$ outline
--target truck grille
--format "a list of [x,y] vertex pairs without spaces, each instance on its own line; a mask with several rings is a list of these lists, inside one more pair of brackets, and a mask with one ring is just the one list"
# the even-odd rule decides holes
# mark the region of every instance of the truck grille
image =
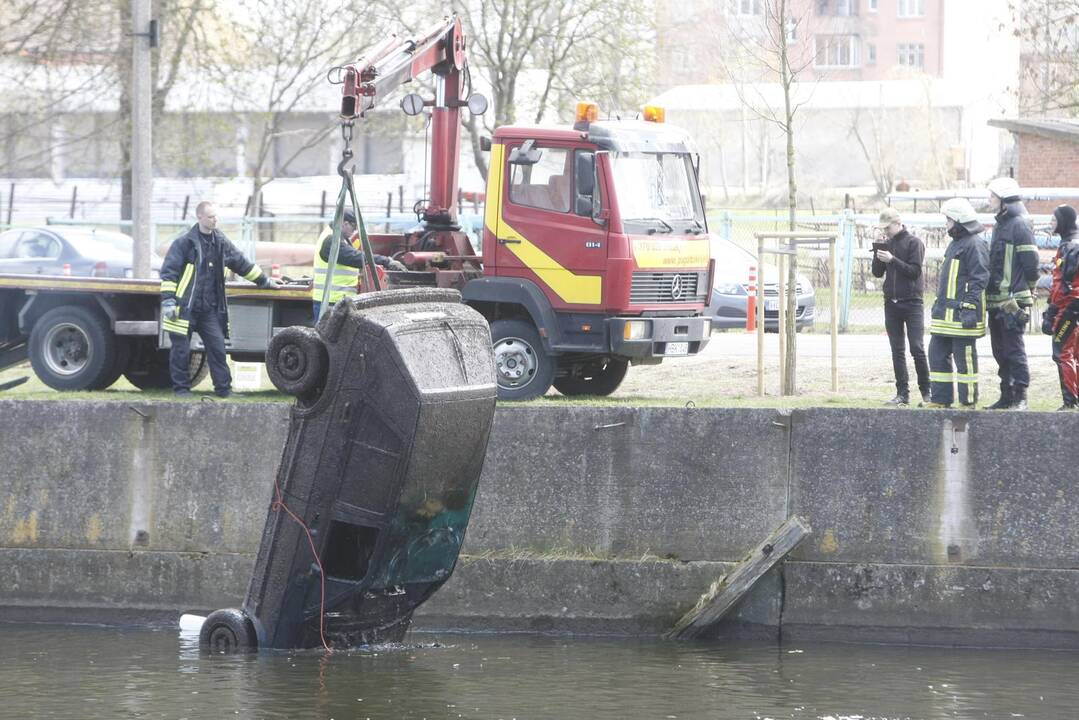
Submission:
[[631,304],[694,303],[707,301],[702,286],[701,273],[693,272],[634,272],[632,278],[630,300]]

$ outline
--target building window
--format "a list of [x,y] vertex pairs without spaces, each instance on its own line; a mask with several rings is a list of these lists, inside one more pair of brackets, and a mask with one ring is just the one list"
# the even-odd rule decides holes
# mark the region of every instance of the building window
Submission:
[[814,66],[819,67],[858,67],[858,37],[853,35],[815,35],[814,40]]
[[823,16],[853,16],[858,14],[858,4],[859,0],[818,0],[816,7],[816,14]]
[[763,15],[763,0],[730,0],[729,7],[731,13],[737,15],[743,15],[758,16]]
[[878,12],[878,0],[867,0],[867,8],[869,12]]
[[867,65],[876,65],[876,48],[874,44],[867,44]]
[[901,18],[914,17],[921,17],[925,15],[925,0],[897,0],[897,16]]
[[787,22],[786,42],[791,43],[797,41],[797,21],[790,17]]
[[910,44],[899,44],[897,47],[899,65],[918,68],[924,68],[925,64],[925,45],[912,43]]

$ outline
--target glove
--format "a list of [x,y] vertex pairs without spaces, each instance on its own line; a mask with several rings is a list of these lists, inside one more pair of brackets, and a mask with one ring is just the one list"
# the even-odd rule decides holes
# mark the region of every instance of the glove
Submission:
[[407,267],[402,263],[396,260],[390,259],[386,265],[386,269],[393,271],[407,271]]
[[1019,306],[1017,301],[1014,297],[1009,297],[1000,305],[1000,309],[1005,313],[1009,315],[1015,315],[1019,313]]
[[258,287],[262,289],[276,289],[282,287],[283,283],[278,279],[265,275],[263,275],[258,284]]
[[978,323],[978,313],[976,309],[972,308],[964,308],[960,310],[960,320],[964,329],[972,329],[976,327]]
[[174,321],[179,318],[179,308],[175,299],[170,298],[161,302],[161,316],[163,320]]
[[1042,312],[1042,317],[1041,330],[1043,334],[1050,335],[1054,335],[1054,322],[1058,309],[1055,305],[1050,305]]

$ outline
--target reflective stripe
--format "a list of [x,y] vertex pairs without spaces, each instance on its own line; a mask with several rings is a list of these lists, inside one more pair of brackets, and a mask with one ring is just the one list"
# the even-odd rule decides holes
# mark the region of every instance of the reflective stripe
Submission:
[[183,273],[177,287],[176,294],[182,297],[191,281],[194,273],[194,265],[188,262],[185,266]]
[[169,320],[163,319],[162,324],[163,328],[168,332],[184,335],[188,334],[189,326],[189,321],[184,319]]
[[256,264],[252,265],[252,269],[242,276],[248,281],[255,282],[263,273],[260,267]]
[[160,293],[176,293],[177,285],[175,281],[166,280],[162,280],[160,284]]
[[1025,244],[1023,245],[1016,245],[1016,252],[1038,252],[1038,247],[1035,245]]
[[954,373],[950,372],[931,372],[929,373],[931,382],[952,382],[954,379]]
[[[946,299],[957,299],[957,280],[960,264],[958,258],[953,258],[949,267],[949,272]],[[945,312],[945,319],[955,320],[955,308],[947,308]]]

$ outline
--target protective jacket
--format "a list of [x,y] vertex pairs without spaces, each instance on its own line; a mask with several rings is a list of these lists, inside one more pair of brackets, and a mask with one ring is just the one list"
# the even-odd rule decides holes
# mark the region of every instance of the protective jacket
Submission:
[[[330,285],[329,303],[334,304],[347,296],[356,294],[360,276],[359,270],[364,267],[364,256],[362,251],[360,238],[357,231],[346,243],[344,237],[340,244],[336,263]],[[325,285],[329,276],[329,261],[333,231],[327,224],[317,239],[314,260],[314,281],[312,285],[312,302],[322,302]],[[374,257],[376,265],[387,265],[391,258],[375,253]]]
[[173,299],[178,303],[179,315],[176,319],[161,319],[165,331],[184,335],[188,334],[190,313],[192,302],[202,283],[216,283],[218,296],[223,299],[218,309],[226,337],[228,336],[228,313],[225,298],[225,277],[224,272],[226,268],[248,280],[263,286],[267,284],[268,279],[259,266],[245,258],[242,254],[221,231],[214,229],[214,258],[206,258],[217,271],[210,273],[200,273],[199,268],[203,266],[204,247],[199,237],[199,227],[197,223],[173,242],[162,264],[160,272],[160,291],[162,301]]
[[1014,298],[1020,306],[1029,307],[1033,302],[1032,290],[1038,278],[1038,253],[1025,208],[1021,201],[1015,200],[1003,204],[997,215],[989,251],[990,268],[987,292],[989,308],[996,308],[1009,298]]
[[1079,304],[1079,231],[1062,238],[1053,262],[1052,283],[1049,299],[1049,304],[1055,308],[1056,324],[1059,324],[1063,311],[1073,304]]
[[980,234],[983,228],[976,221],[963,225],[956,224],[949,232],[953,239],[946,249],[943,263],[941,267],[936,298],[931,310],[930,334],[960,337],[982,337],[985,333],[985,290],[989,275],[988,252],[985,243]]

